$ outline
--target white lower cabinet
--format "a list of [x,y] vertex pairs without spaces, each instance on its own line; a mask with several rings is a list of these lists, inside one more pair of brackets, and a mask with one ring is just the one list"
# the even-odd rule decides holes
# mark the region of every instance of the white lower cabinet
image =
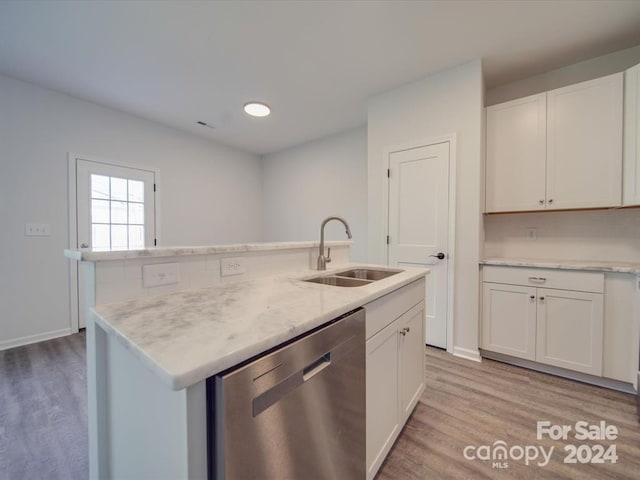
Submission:
[[424,337],[424,280],[420,280],[365,306],[367,317],[367,324],[376,326],[367,330],[366,357],[366,458],[368,480],[374,477],[417,403],[425,387],[424,354],[425,350]]
[[399,319],[399,350],[398,354],[399,360],[399,378],[400,420],[404,424],[412,412],[424,390],[425,367],[424,362],[425,340],[424,330],[425,318],[424,303],[417,305],[405,315]]
[[503,267],[483,267],[483,281],[483,290],[482,349],[597,376],[603,375],[603,303],[604,275],[599,272],[583,272]]
[[367,478],[373,478],[398,434],[400,429],[398,384],[399,359],[398,352],[398,334],[397,325],[393,323],[366,342],[366,448]]
[[482,331],[482,345],[485,349],[530,360],[535,360],[536,354],[536,288],[532,287],[485,282],[483,286],[483,316],[485,320]]
[[594,293],[538,288],[537,293],[538,297],[537,320],[537,339],[536,358],[538,362],[599,376],[602,374],[603,320],[603,295]]

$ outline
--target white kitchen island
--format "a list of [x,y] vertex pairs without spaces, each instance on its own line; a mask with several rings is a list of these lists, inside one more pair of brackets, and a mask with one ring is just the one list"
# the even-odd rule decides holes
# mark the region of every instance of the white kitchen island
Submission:
[[[181,286],[168,293],[144,294],[128,300],[105,304],[97,303],[87,321],[87,340],[91,478],[207,478],[207,402],[206,379],[371,302],[384,303],[382,297],[417,281],[424,285],[423,277],[429,271],[404,267],[402,272],[369,284],[352,288],[315,284],[303,280],[320,273],[310,268],[318,246],[308,243],[267,245],[249,250],[208,247],[207,253],[188,253],[185,258],[172,249],[163,257],[161,248],[147,255],[135,255],[129,252],[94,253],[67,253],[76,259],[95,263],[94,293],[97,299],[101,294],[100,271],[105,262],[122,262],[123,273],[131,269],[130,261],[142,270],[145,258],[152,263],[189,261],[189,269],[181,266],[193,278],[194,258],[204,255],[204,265],[215,264],[217,257],[246,255],[246,274],[232,277],[216,277],[205,287]],[[333,246],[335,263],[325,273],[363,265],[348,264],[348,242],[336,242]],[[424,286],[412,289],[423,298]],[[387,322],[376,320],[382,329],[396,317]]]

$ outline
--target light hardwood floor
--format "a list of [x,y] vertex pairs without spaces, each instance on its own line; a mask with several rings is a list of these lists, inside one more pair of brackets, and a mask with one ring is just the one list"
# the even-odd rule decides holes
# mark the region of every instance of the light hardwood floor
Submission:
[[[488,360],[476,363],[454,357],[434,348],[426,348],[426,390],[375,480],[472,479],[640,479],[640,428],[637,417],[634,396],[588,385]],[[491,445],[500,440],[506,442],[509,448],[516,445],[555,447],[548,466],[525,465],[523,460],[509,460],[507,469],[492,468],[492,461],[466,460],[462,454],[466,446]],[[536,424],[538,420],[549,420],[552,424],[571,425],[583,420],[595,425],[603,420],[619,429],[618,438],[614,441],[576,441],[570,431],[568,441],[536,440]],[[618,457],[617,464],[564,464],[564,445],[571,444],[587,444],[616,445]]]
[[[640,430],[633,396],[587,385],[487,360],[480,364],[453,357],[438,349],[428,348],[426,356],[426,391],[378,475],[377,480],[474,479],[640,479]],[[86,401],[85,340],[83,333],[38,344],[0,352],[0,480],[83,480],[88,477]],[[545,468],[510,460],[508,469],[493,469],[490,462],[479,460],[464,460],[463,449],[468,445],[491,445],[500,439],[509,445],[555,447],[550,463]],[[536,440],[536,423],[540,419],[571,426],[581,419],[595,424],[602,420],[619,428],[618,440],[602,442]],[[617,464],[584,465],[563,463],[564,446],[569,443],[600,443],[606,446],[616,444],[618,457]]]

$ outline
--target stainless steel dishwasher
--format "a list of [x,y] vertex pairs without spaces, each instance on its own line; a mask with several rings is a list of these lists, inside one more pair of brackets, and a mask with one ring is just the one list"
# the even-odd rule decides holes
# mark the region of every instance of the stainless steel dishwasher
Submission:
[[365,479],[365,311],[358,309],[318,329],[243,366],[209,379],[209,413],[213,420],[209,425],[209,478],[217,480],[313,480],[317,479],[346,480]]

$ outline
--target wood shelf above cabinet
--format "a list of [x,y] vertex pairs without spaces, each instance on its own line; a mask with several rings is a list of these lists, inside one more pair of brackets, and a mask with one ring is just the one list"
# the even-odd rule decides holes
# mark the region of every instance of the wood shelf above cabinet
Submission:
[[606,207],[578,208],[553,209],[553,210],[540,209],[532,210],[515,210],[511,211],[489,212],[485,212],[482,214],[488,216],[521,213],[543,213],[562,212],[589,211],[593,211],[616,210],[640,208],[640,205],[622,205],[624,206]]

